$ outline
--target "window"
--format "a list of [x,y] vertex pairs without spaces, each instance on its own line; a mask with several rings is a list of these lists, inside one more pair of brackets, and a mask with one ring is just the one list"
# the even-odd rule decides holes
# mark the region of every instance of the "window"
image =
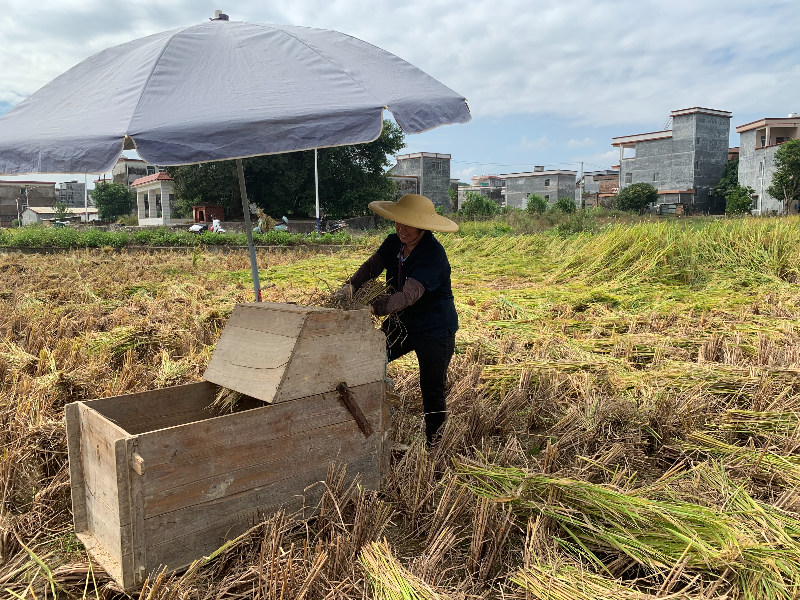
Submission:
[[546,187],[550,187],[550,179],[548,178],[544,180],[544,186]]
[[694,164],[695,169],[698,169],[699,167],[699,161],[696,160]]
[[545,195],[544,198],[548,203],[550,200],[550,195]]
[[761,136],[761,147],[764,147],[766,144],[766,136]]
[[656,171],[653,175],[653,180],[654,182],[658,182],[659,180],[659,173],[657,172]]
[[152,175],[156,173],[156,171],[155,166],[147,166],[146,169],[147,175]]
[[700,138],[698,137],[696,137],[696,144],[699,145],[700,143]]
[[625,183],[628,184],[632,183],[632,173],[626,173],[625,176]]

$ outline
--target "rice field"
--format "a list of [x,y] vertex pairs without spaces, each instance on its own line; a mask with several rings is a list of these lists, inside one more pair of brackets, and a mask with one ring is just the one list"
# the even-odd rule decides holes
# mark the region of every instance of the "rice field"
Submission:
[[[398,448],[384,490],[374,494],[349,485],[341,467],[332,464],[318,515],[308,523],[284,512],[273,515],[181,574],[152,573],[139,598],[412,599],[518,598],[548,600],[656,599],[800,599],[800,225],[797,218],[663,221],[608,226],[598,233],[497,235],[490,224],[465,227],[466,234],[439,235],[449,255],[461,327],[448,382],[449,418],[438,446],[426,451],[414,359],[404,358],[389,366],[400,401],[392,409],[392,437]],[[113,251],[109,248],[54,255],[0,255],[0,440],[0,591],[12,598],[115,598],[121,592],[87,556],[72,532],[63,407],[68,402],[146,390],[199,380],[234,303],[251,300],[252,291],[246,254]],[[259,254],[264,300],[308,302],[335,288],[381,241],[376,236],[357,248],[335,253]]]

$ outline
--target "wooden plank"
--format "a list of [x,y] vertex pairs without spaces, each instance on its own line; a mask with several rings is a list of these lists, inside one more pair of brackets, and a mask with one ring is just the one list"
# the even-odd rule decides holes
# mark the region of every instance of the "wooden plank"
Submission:
[[272,402],[274,396],[279,387],[296,342],[294,338],[237,327],[226,326],[204,374],[206,380],[256,398],[265,402]]
[[236,304],[226,324],[225,329],[229,327],[239,327],[293,338],[297,337],[310,311],[301,309],[297,306],[273,303],[251,303],[247,304]]
[[362,411],[360,406],[354,397],[351,391],[346,384],[343,382],[338,385],[336,389],[339,393],[341,399],[347,407],[365,437],[368,438],[373,434],[373,430],[369,422]]
[[115,510],[110,507],[99,497],[91,493],[87,493],[86,497],[87,515],[86,527],[81,530],[91,532],[95,537],[106,549],[110,555],[119,560],[122,554],[121,524]]
[[110,513],[106,516],[103,505],[119,520],[121,502],[127,507],[127,498],[120,497],[116,467],[114,445],[116,439],[125,436],[123,431],[81,402],[78,406],[80,412],[81,434],[81,456],[83,471],[84,488],[87,494],[97,498],[103,502],[95,505],[102,513],[94,515],[95,521],[113,517]]
[[[220,500],[208,505],[197,506],[147,519],[146,524],[149,539],[152,543],[148,547],[149,568],[161,564],[167,565],[170,569],[184,566],[219,547],[226,539],[231,539],[249,527],[261,516],[266,517],[282,506],[293,512],[307,506],[309,510],[304,516],[309,517],[318,503],[323,486],[314,484],[325,481],[329,460],[315,465],[299,466],[297,471],[267,487],[251,490],[247,493]],[[365,489],[375,489],[374,484],[380,481],[374,457],[343,457],[348,464],[348,473],[351,477],[357,473],[363,473],[363,482]]]
[[99,563],[102,567],[118,584],[122,585],[123,577],[122,567],[119,561],[110,554],[106,549],[103,544],[98,541],[93,534],[87,531],[76,531],[76,537],[82,542],[93,559]]
[[374,329],[369,309],[343,311],[339,310],[333,310],[329,312],[312,313],[308,315],[302,333],[304,338],[309,338],[347,333],[363,333],[367,334]]
[[[144,509],[142,476],[131,466],[138,446],[138,438],[132,437],[122,440],[118,440],[116,444],[116,457],[118,470],[125,472],[127,477],[127,485],[130,513],[132,553],[124,560],[130,560],[133,579],[131,583],[135,586],[142,585],[147,575],[146,534],[144,519],[145,515]],[[129,582],[127,580],[124,587],[128,587]]]
[[86,498],[85,481],[84,483],[81,449],[81,432],[79,403],[73,403],[65,405],[65,417],[68,452],[73,517],[75,529],[79,531],[87,530]]
[[[281,440],[337,423],[351,422],[354,431],[358,431],[349,412],[340,399],[338,392],[333,391],[292,402],[268,406],[241,413],[235,413],[180,427],[142,434],[139,438],[138,452],[144,460],[147,476],[145,483],[145,496],[164,488],[230,472],[236,469],[261,462],[262,446],[273,440]],[[381,394],[383,383],[379,382],[351,389],[374,428],[379,428],[382,411]]]
[[[259,462],[252,462],[252,456],[247,466],[189,482],[179,486],[169,486],[145,495],[145,512],[148,518],[194,506],[208,506],[256,489],[266,488],[295,473],[304,466],[313,469],[334,460],[343,460],[354,457],[371,456],[374,462],[371,469],[379,473],[380,442],[377,435],[372,439],[366,439],[351,420],[267,443],[259,454]],[[194,471],[206,472],[195,468]]]
[[145,431],[178,425],[207,418],[211,415],[205,408],[212,402],[218,388],[212,383],[204,381],[150,391],[94,400],[84,404],[120,427],[125,434],[134,435]]
[[350,388],[377,381],[382,381],[385,373],[386,355],[384,333],[371,328],[368,332],[354,332],[318,337],[304,337],[303,332],[297,342],[280,388],[274,398],[274,402],[283,402],[322,393],[335,388],[340,382],[345,381]]

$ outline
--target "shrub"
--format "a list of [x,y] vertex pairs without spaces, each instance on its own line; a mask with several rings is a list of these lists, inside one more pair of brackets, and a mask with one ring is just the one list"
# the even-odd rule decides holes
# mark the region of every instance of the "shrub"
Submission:
[[130,214],[135,206],[137,196],[124,185],[119,183],[109,182],[107,183],[100,183],[92,190],[91,195],[97,209],[99,218],[104,221],[114,221],[118,216]]
[[459,209],[458,213],[463,216],[469,218],[492,216],[496,215],[500,211],[497,203],[477,192],[468,191],[465,196],[465,200],[462,207]]
[[566,197],[562,197],[557,200],[554,205],[553,209],[567,214],[576,212],[576,205],[574,199]]
[[726,197],[725,213],[728,215],[738,215],[749,214],[752,209],[752,195],[756,193],[753,188],[746,186],[742,186],[738,184],[730,190]]
[[542,197],[534,193],[528,195],[526,209],[528,213],[533,214],[539,214],[543,213],[547,210],[548,206],[548,202]]
[[619,191],[613,200],[613,204],[616,209],[628,212],[642,213],[646,209],[648,205],[657,201],[658,197],[658,192],[656,188],[650,184],[646,183],[637,183],[628,186]]

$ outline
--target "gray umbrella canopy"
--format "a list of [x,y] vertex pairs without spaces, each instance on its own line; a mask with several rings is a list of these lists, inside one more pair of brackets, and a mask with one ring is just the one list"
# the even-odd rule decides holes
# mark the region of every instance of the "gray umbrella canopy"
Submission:
[[389,110],[406,133],[417,133],[446,124],[469,122],[470,114],[464,98],[403,59],[360,40],[331,30],[216,20],[143,38],[102,51],[65,72],[0,118],[0,174],[49,173],[102,173],[111,170],[124,149],[134,145],[142,159],[158,165],[177,165],[367,142],[380,136],[384,108]]

